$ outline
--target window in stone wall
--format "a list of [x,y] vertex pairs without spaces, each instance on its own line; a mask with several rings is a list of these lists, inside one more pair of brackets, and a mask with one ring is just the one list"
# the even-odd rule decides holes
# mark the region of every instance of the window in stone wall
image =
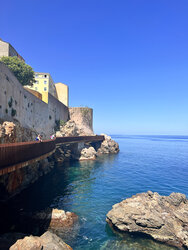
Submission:
[[48,88],[44,87],[44,91],[47,91],[47,89]]
[[47,81],[45,79],[44,84],[47,84]]

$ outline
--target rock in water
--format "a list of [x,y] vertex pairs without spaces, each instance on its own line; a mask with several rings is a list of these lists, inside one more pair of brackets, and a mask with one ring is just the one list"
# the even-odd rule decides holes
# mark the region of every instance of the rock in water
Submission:
[[40,238],[43,248],[41,249],[46,250],[50,250],[54,249],[63,250],[72,250],[72,248],[68,245],[60,238],[56,235],[48,231],[44,233]]
[[74,236],[79,228],[78,217],[75,213],[57,209],[49,209],[42,211],[35,214],[30,218],[32,218],[32,222],[34,229],[37,228],[39,233],[45,230],[51,231],[64,239],[69,235]]
[[10,247],[10,250],[50,250],[54,249],[63,250],[71,250],[72,248],[68,245],[60,238],[56,235],[52,233],[47,231],[43,235],[39,237],[35,236],[27,236],[23,239],[17,240],[15,244]]
[[67,211],[66,213],[64,210],[54,209],[52,209],[51,218],[51,219],[50,223],[49,228],[55,229],[65,227],[71,227],[75,224],[74,223],[78,221],[78,217],[75,213]]
[[88,147],[90,148],[84,148],[82,149],[80,154],[81,154],[80,158],[79,159],[80,161],[85,160],[95,160],[96,158],[96,150],[92,147]]
[[114,205],[111,211],[108,212],[107,217],[107,222],[122,231],[134,232],[138,232],[146,234],[151,236],[156,240],[172,245],[179,247],[188,247],[188,201],[185,195],[180,193],[172,193],[168,196],[161,196],[155,192],[148,191],[147,193],[138,194],[121,202]]
[[105,139],[102,143],[100,147],[97,151],[98,156],[99,155],[102,154],[117,153],[119,152],[119,147],[118,143],[111,139],[111,137],[107,135],[103,134],[100,135],[102,135],[106,138]]

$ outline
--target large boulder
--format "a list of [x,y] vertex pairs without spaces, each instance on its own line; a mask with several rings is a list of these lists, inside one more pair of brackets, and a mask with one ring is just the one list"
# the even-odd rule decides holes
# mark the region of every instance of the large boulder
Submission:
[[10,247],[10,250],[50,250],[54,249],[61,250],[71,250],[72,248],[68,245],[60,238],[56,235],[50,232],[46,232],[41,236],[40,237],[34,236],[27,236],[23,239],[17,240],[15,244]]
[[64,210],[54,209],[52,209],[52,213],[50,214],[51,218],[51,219],[50,223],[49,228],[55,229],[58,228],[67,227],[71,227],[75,224],[74,223],[78,221],[78,217],[75,213],[67,211],[66,213]]
[[55,250],[55,249],[60,250],[72,250],[72,248],[68,245],[59,237],[55,234],[52,233],[48,231],[46,232],[40,237],[40,241],[41,241],[43,248],[41,249],[46,250],[50,250],[54,249]]
[[64,124],[66,125],[60,126],[60,130],[56,132],[56,136],[58,137],[71,136],[77,136],[79,135],[79,131],[77,127],[75,122],[70,120],[69,121]]
[[107,135],[103,134],[100,135],[102,135],[106,138],[105,139],[101,144],[100,148],[97,150],[97,154],[99,155],[102,154],[117,153],[119,152],[119,147],[118,143],[111,139],[111,137]]
[[122,231],[134,232],[138,232],[146,234],[152,236],[156,240],[172,245],[179,247],[188,247],[188,201],[185,195],[180,193],[173,193],[168,196],[161,196],[155,192],[148,191],[147,193],[138,194],[121,202],[114,205],[111,211],[108,212],[106,221],[111,225],[112,225]]
[[60,235],[64,236],[71,233],[73,230],[74,232],[75,227],[78,223],[78,217],[75,213],[57,209],[48,209],[37,213],[32,216],[32,220],[33,224],[38,226],[40,230],[39,231],[40,233],[41,229],[45,230],[49,230],[56,233],[56,232]]
[[11,143],[20,142],[31,141],[35,139],[37,135],[37,132],[28,128],[23,128],[20,124],[20,123],[16,121],[12,122],[8,121],[5,121],[0,123],[0,143]]
[[28,236],[24,237],[24,239],[17,240],[15,244],[10,247],[10,250],[26,250],[24,249],[31,250],[42,250],[42,245],[39,237],[34,236],[30,235],[32,236]]
[[83,148],[80,153],[80,157],[79,159],[80,161],[85,160],[95,160],[96,158],[96,154],[97,154],[95,149],[94,148],[90,146],[91,147],[85,148]]

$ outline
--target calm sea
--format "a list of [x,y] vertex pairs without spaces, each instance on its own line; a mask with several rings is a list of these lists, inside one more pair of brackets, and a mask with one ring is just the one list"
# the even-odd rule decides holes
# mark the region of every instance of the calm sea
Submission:
[[188,195],[188,136],[112,136],[120,144],[120,152],[116,155],[108,155],[101,157],[94,161],[67,163],[55,169],[49,174],[43,177],[31,187],[22,193],[17,200],[17,206],[26,211],[34,211],[48,207],[54,207],[74,212],[79,215],[80,221],[80,227],[75,236],[70,239],[66,239],[67,243],[76,250],[88,249],[173,249],[173,248],[155,242],[145,237],[132,235],[127,233],[123,234],[116,233],[112,231],[105,221],[107,212],[111,209],[113,204],[117,203],[137,193],[144,192],[151,190],[157,192],[162,195],[168,195],[172,192],[180,192]]

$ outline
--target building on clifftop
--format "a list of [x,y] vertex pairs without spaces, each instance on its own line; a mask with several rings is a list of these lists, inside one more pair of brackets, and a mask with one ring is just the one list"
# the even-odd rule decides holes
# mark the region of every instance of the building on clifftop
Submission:
[[55,85],[51,76],[49,73],[35,72],[35,78],[36,82],[32,85],[34,86],[26,86],[27,88],[38,92],[42,94],[42,100],[47,103],[48,103],[48,94],[50,94],[56,98],[57,98],[56,90]]
[[68,107],[69,105],[69,90],[68,86],[64,84],[59,82],[60,83],[56,83],[55,86],[58,99],[58,100]]
[[[37,97],[46,103],[48,103],[49,97],[50,94],[66,106],[68,107],[69,105],[69,91],[68,86],[62,83],[58,83],[54,84],[53,80],[50,74],[49,73],[35,72],[35,78],[36,82],[31,86],[27,85],[28,86],[24,86],[24,88]],[[12,57],[15,56],[24,61],[23,57],[19,55],[15,49],[11,46],[11,44],[0,39],[0,58],[4,56],[8,57]]]
[[62,83],[58,83],[54,84],[53,80],[50,74],[48,73],[35,72],[35,78],[36,82],[32,85],[34,86],[26,86],[27,89],[30,90],[37,92],[39,92],[42,96],[42,100],[47,103],[48,103],[48,98],[49,94],[53,96],[65,105],[68,106],[69,102],[69,95],[68,86]]

